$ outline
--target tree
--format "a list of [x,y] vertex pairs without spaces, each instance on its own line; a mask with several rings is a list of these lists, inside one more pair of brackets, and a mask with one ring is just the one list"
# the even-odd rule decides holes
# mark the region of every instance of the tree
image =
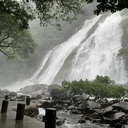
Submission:
[[95,79],[91,81],[90,81],[86,79],[85,81],[81,80],[77,81],[76,80],[71,82],[67,81],[66,80],[62,82],[62,92],[63,90],[68,97],[69,98],[73,96],[78,94],[81,95],[84,93],[85,94],[89,95],[89,97],[94,97],[94,100],[101,98],[120,98],[124,97],[124,96],[127,91],[126,89],[121,86],[114,84],[116,83],[107,76],[96,76],[96,79]]
[[[120,11],[125,8],[128,8],[128,4],[127,0],[97,0],[98,3],[97,8],[94,12],[95,14],[99,14],[101,12],[111,11],[113,14],[113,12]],[[88,0],[89,2],[93,2],[95,0]]]
[[10,58],[18,56],[25,58],[26,58],[32,53],[33,53],[36,46],[36,45],[33,40],[28,30],[25,30],[21,29],[19,21],[18,23],[12,16],[11,16],[7,14],[5,16],[5,13],[0,13],[0,52],[1,52],[5,55]]
[[113,85],[115,84],[115,81],[110,79],[110,77],[106,76],[101,76],[97,75],[95,80],[93,81],[95,82],[99,82],[104,84]]
[[[96,1],[94,0],[45,0],[1,0],[0,3],[0,13],[2,19],[4,15],[9,18],[13,19],[13,22],[11,22],[11,26],[13,26],[11,32],[13,31],[13,33],[14,34],[10,33],[11,37],[8,38],[1,35],[3,33],[0,33],[1,42],[0,51],[6,55],[8,56],[9,55],[13,53],[16,53],[20,55],[22,50],[22,56],[24,51],[28,57],[27,53],[32,53],[35,47],[36,46],[32,43],[26,43],[28,44],[23,43],[21,38],[22,36],[23,38],[23,34],[29,34],[28,37],[30,37],[30,34],[23,29],[29,29],[29,21],[39,17],[41,25],[56,24],[59,28],[60,26],[59,22],[62,21],[66,21],[71,23],[72,21],[76,19],[77,15],[84,12],[85,5]],[[128,4],[127,0],[97,0],[97,7],[94,11],[95,14],[99,14],[100,12],[104,12],[109,11],[113,12],[124,9],[124,8],[128,8]],[[4,24],[4,20],[0,19],[1,21],[0,25],[2,26]],[[6,25],[6,33],[8,29],[9,32],[11,28],[7,28],[7,26]],[[14,45],[18,44],[14,49]],[[9,22],[6,21],[7,25]],[[27,50],[27,46],[28,48],[30,50]],[[14,37],[15,35],[15,39],[14,41]],[[16,32],[14,32],[15,29]],[[31,42],[33,41],[28,41]],[[20,49],[19,51],[17,50]]]
[[[60,25],[57,23],[61,20],[71,22],[74,20],[79,13],[83,13],[85,8],[84,5],[94,2],[96,1],[94,0],[53,0],[22,0],[18,1],[10,0],[1,0],[0,3],[0,12],[2,13],[6,13],[12,16],[17,20],[20,21],[20,26],[25,29],[28,28],[28,21],[33,19],[35,18],[39,18],[41,22],[41,24],[45,25],[46,24],[51,24],[55,23],[56,25]],[[128,4],[127,0],[97,0],[97,7],[94,11],[95,14],[99,14],[100,12],[104,12],[109,11],[113,12],[124,9],[124,8],[128,8]],[[70,16],[68,15],[71,14]]]
[[62,86],[61,90],[65,93],[66,97],[69,98],[73,95],[72,88],[72,87],[69,81],[64,80],[63,82],[62,80]]

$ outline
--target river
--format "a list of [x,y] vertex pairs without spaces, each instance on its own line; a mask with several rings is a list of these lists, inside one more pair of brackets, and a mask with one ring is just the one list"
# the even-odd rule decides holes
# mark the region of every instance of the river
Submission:
[[[78,123],[79,118],[80,120],[81,115],[70,114],[70,113],[63,111],[58,111],[57,113],[57,117],[60,119],[64,119],[65,118],[66,119],[64,124],[58,126],[55,128],[111,128],[109,126],[105,125],[101,124],[103,125],[93,124],[89,121],[87,121],[87,122],[82,124]],[[41,108],[39,108],[39,115],[45,115],[45,110]]]

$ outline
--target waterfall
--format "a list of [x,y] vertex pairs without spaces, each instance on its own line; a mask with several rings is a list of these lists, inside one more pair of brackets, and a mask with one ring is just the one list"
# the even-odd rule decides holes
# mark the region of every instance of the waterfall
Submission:
[[122,39],[123,32],[120,24],[123,19],[125,15],[122,16],[120,12],[116,12],[116,13],[109,15],[105,16],[105,15],[96,16],[88,20],[86,20],[80,30],[73,35],[66,41],[58,45],[51,51],[47,53],[42,62],[42,63],[35,74],[28,80],[30,83],[47,84],[57,83],[59,84],[65,79],[70,81],[74,80],[87,79],[91,80],[95,78],[97,74],[98,75],[108,76],[110,77],[118,83],[126,83],[127,81],[127,72],[126,72],[124,63],[123,59],[118,57],[118,53],[122,46],[121,37]]

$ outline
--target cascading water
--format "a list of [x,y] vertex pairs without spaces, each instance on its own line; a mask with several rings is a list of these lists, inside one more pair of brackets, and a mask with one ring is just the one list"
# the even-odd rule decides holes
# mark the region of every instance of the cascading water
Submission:
[[123,61],[121,58],[117,58],[118,53],[121,48],[121,38],[123,33],[122,32],[120,25],[122,18],[119,12],[114,14],[106,18],[104,22],[100,23],[99,24],[97,28],[92,35],[90,35],[88,39],[80,46],[72,62],[72,65],[71,72],[69,75],[69,80],[71,80],[78,79],[76,80],[88,78],[89,79],[94,79],[96,75],[101,75],[105,76],[105,75],[109,76],[117,82],[119,83],[123,83],[126,82],[126,73]]
[[96,75],[101,75],[105,76],[105,75],[109,76],[118,83],[126,83],[127,81],[127,75],[124,64],[123,59],[118,57],[118,53],[122,46],[121,38],[123,34],[120,23],[126,15],[122,16],[120,12],[118,12],[108,16],[101,15],[103,16],[97,16],[89,20],[86,20],[84,24],[81,29],[68,40],[58,45],[51,51],[46,55],[46,57],[42,63],[44,64],[40,66],[38,71],[28,80],[29,83],[34,84],[36,83],[41,84],[46,84],[59,83],[59,84],[65,79],[70,81],[72,80],[87,79],[91,80],[95,78]]

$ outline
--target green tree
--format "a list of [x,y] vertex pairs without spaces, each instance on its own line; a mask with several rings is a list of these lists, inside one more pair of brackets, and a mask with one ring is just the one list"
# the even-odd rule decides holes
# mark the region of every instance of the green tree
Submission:
[[84,93],[84,94],[88,94],[90,98],[91,97],[95,97],[94,100],[101,98],[119,98],[117,99],[124,97],[124,96],[127,91],[128,90],[122,87],[123,86],[116,85],[114,81],[112,80],[107,76],[96,76],[96,79],[95,79],[91,81],[90,81],[86,79],[85,81],[81,80],[77,81],[76,80],[71,82],[67,81],[63,81],[62,84],[62,90],[64,90],[65,94],[68,95],[69,98],[73,96],[74,95],[80,94],[78,95],[80,95]]
[[106,76],[101,76],[97,75],[94,81],[94,82],[98,82],[110,85],[114,85],[115,84],[114,80],[111,80],[110,77]]
[[63,92],[64,92],[67,98],[71,98],[69,97],[73,94],[71,94],[71,89],[70,82],[65,80],[63,81],[62,82],[62,88],[61,88]]
[[[7,13],[14,17],[16,20],[20,21],[20,23],[21,27],[26,28],[28,28],[28,21],[38,17],[43,25],[48,23],[50,24],[54,23],[58,25],[60,25],[56,22],[59,22],[61,20],[65,21],[72,22],[72,20],[76,19],[76,17],[79,13],[83,13],[84,11],[85,5],[96,1],[94,0],[53,0],[22,0],[18,1],[10,0],[1,0],[0,3],[0,12],[5,13]],[[113,12],[124,9],[124,8],[128,8],[128,4],[127,0],[97,0],[97,6],[95,11],[94,9],[94,13],[97,14],[101,13],[99,12],[104,12],[109,11]],[[70,16],[68,15],[71,14]]]
[[[27,32],[23,31],[24,29],[28,29],[29,27],[29,21],[38,18],[40,19],[40,23],[41,25],[56,24],[59,28],[60,26],[60,21],[66,21],[70,23],[74,20],[76,19],[77,15],[81,13],[83,14],[84,13],[85,5],[96,1],[92,0],[65,0],[1,0],[0,3],[0,15],[1,15],[0,19],[1,21],[0,26],[4,25],[4,20],[2,20],[4,15],[9,17],[9,22],[11,17],[12,20],[13,18],[13,22],[11,22],[11,26],[13,26],[11,32],[14,34],[10,36],[13,37],[13,38],[4,37],[1,32],[2,32],[0,28],[1,33],[0,31],[1,40],[2,44],[0,48],[0,51],[8,56],[9,55],[13,53],[16,53],[23,56],[23,52],[28,56],[26,53],[32,53],[35,46],[34,47],[33,43],[27,43],[25,46],[25,43],[19,41],[23,40],[22,39],[18,37],[24,33],[29,34],[28,38],[31,35]],[[96,10],[94,10],[95,15],[101,13],[99,12],[104,12],[109,11],[113,12],[124,9],[124,8],[128,8],[128,4],[127,0],[97,0],[97,5]],[[9,34],[10,31],[10,26],[8,26],[9,28],[6,27],[6,31],[7,33],[7,29]],[[19,45],[14,48],[14,43]],[[14,38],[15,35],[15,40],[13,40],[13,43],[11,42]],[[10,23],[6,21],[6,24]],[[26,45],[27,46],[29,50],[27,50]],[[14,33],[15,29],[17,31]],[[18,52],[18,49],[22,49],[20,50]]]
[[10,58],[18,56],[21,57],[26,58],[31,54],[33,53],[36,46],[36,45],[33,40],[28,30],[24,30],[20,28],[20,23],[18,22],[13,18],[9,15],[7,14],[5,15],[4,13],[0,13],[0,52],[2,52],[2,53]]

